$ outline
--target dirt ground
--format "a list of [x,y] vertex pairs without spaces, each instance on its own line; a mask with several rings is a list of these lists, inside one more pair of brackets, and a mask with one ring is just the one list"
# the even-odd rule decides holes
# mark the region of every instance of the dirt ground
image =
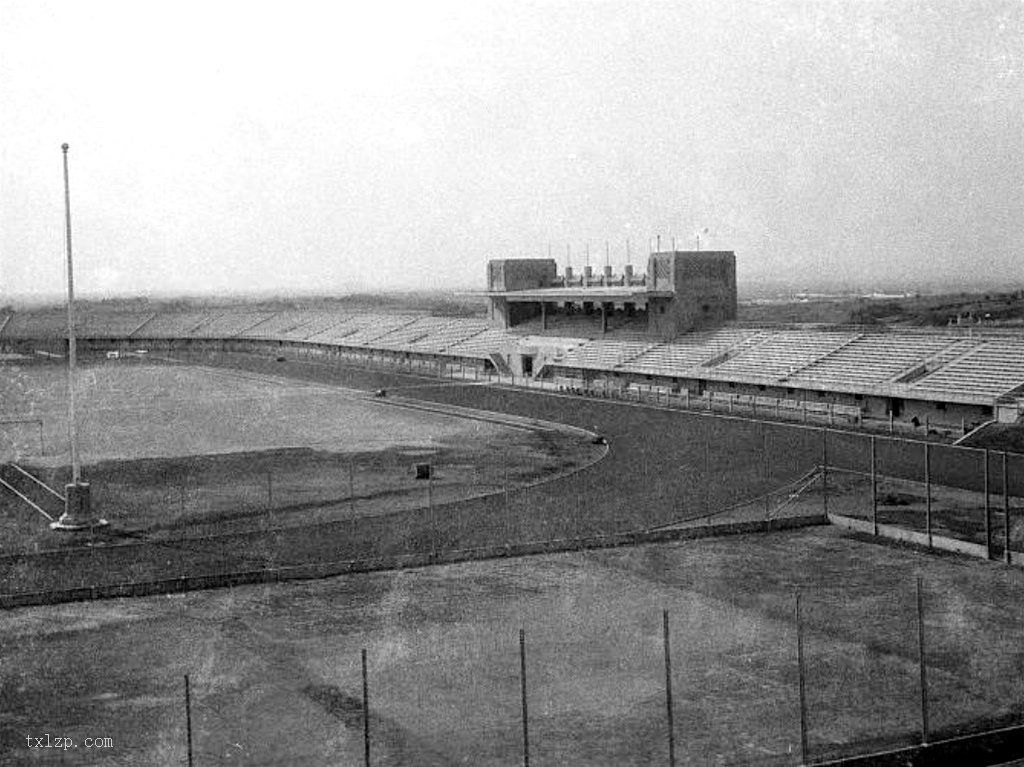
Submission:
[[[923,577],[930,714],[933,733],[951,733],[1019,719],[1024,691],[1021,604],[1024,574],[987,563],[925,554],[865,543],[829,528],[452,566],[164,597],[24,609],[4,616],[0,631],[5,657],[1,670],[0,755],[4,764],[127,765],[185,763],[184,674],[189,674],[196,764],[361,765],[363,734],[360,650],[367,649],[372,757],[375,765],[508,765],[522,758],[518,629],[525,629],[531,762],[540,765],[637,765],[667,762],[661,610],[669,610],[672,635],[675,732],[679,764],[799,764],[799,727],[794,598],[799,590],[804,601],[810,753],[816,758],[916,740],[920,719],[914,579]],[[25,738],[46,733],[82,740],[88,735],[113,738],[111,749],[76,748],[73,755],[27,749]]]

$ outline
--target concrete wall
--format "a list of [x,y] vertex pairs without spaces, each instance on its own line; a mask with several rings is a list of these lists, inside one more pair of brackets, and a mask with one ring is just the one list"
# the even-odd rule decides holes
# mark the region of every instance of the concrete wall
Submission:
[[654,291],[674,290],[674,298],[653,298],[649,300],[649,325],[652,332],[665,338],[737,318],[737,299],[735,254],[730,251],[675,251],[651,254],[648,261],[648,287]]
[[553,259],[501,259],[488,261],[487,278],[487,291],[505,291],[522,290],[549,287],[554,284],[557,276],[557,265]]

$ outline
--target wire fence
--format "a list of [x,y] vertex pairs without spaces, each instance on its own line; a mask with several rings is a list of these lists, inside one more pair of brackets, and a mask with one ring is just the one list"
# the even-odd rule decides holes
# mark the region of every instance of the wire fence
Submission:
[[[272,755],[258,753],[264,763],[292,763],[299,753],[307,764],[360,764],[445,763],[566,765],[625,764],[696,765],[711,764],[792,765],[821,763],[900,750],[905,759],[925,745],[932,759],[956,753],[965,764],[964,742],[974,736],[986,754],[1019,753],[1024,679],[1007,672],[1016,657],[1004,646],[973,649],[973,657],[964,657],[964,637],[949,624],[958,607],[941,584],[915,578],[864,601],[835,599],[835,588],[778,593],[779,599],[740,618],[727,604],[685,596],[658,612],[642,606],[629,619],[596,632],[594,624],[560,625],[562,614],[515,623],[493,622],[467,633],[452,624],[415,638],[355,636],[336,642],[316,681],[297,688],[281,680],[263,684],[236,702],[215,669],[186,665],[185,677],[161,682],[162,697],[174,710],[157,719],[166,759],[191,765],[220,764],[227,756],[256,759],[253,742],[261,739],[230,718],[237,706],[291,722],[296,700],[310,700],[335,721],[340,737],[319,737],[315,745],[273,727]],[[1010,633],[1020,636],[1019,618]]]

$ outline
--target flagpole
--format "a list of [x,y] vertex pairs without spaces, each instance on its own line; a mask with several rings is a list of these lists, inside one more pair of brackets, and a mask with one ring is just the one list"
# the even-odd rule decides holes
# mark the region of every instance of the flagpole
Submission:
[[68,351],[69,434],[72,469],[72,484],[76,485],[80,483],[81,473],[77,442],[75,396],[76,344],[74,321],[74,288],[72,246],[72,237],[68,157],[69,145],[65,142],[62,146],[65,201],[67,293]]
[[66,256],[67,278],[68,362],[68,411],[69,433],[72,474],[71,482],[65,486],[65,510],[59,519],[50,524],[51,529],[66,531],[84,530],[107,525],[107,520],[93,516],[91,506],[91,489],[89,483],[81,481],[81,469],[77,438],[77,417],[75,404],[76,348],[74,313],[74,291],[70,197],[68,158],[69,145],[65,142],[62,146],[65,202]]

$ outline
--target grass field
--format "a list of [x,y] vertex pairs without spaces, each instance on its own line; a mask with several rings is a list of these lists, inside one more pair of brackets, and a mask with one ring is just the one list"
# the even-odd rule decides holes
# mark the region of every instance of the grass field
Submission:
[[673,638],[676,737],[680,764],[798,764],[799,741],[794,594],[804,594],[811,754],[817,757],[915,741],[919,722],[913,578],[924,580],[932,729],[946,734],[1019,718],[1024,691],[1020,611],[1024,574],[985,563],[938,557],[866,543],[824,527],[806,531],[452,566],[165,597],[20,610],[5,617],[0,633],[5,652],[0,747],[3,763],[56,764],[64,756],[26,752],[24,736],[45,732],[83,739],[87,734],[113,737],[114,748],[104,752],[76,750],[73,763],[121,765],[185,763],[184,674],[190,674],[197,765],[361,765],[362,751],[360,649],[368,651],[374,765],[508,765],[521,757],[517,629],[525,629],[532,765],[639,765],[668,763],[660,610],[669,609]]
[[[118,360],[86,364],[79,377],[79,433],[84,476],[93,486],[93,508],[119,531],[175,538],[267,526],[309,524],[435,504],[533,482],[599,459],[603,451],[577,434],[494,419],[468,418],[438,410],[410,409],[357,390],[306,382],[266,373],[257,374],[183,364]],[[5,412],[44,420],[44,452],[40,455],[33,425],[19,448],[9,444],[8,455],[58,489],[68,480],[66,381],[60,365],[0,365],[0,386],[11,392],[2,405]],[[6,493],[0,496],[0,553],[75,544],[76,537],[53,537],[42,517]],[[432,465],[433,477],[429,483],[414,479],[413,464],[425,462]]]

